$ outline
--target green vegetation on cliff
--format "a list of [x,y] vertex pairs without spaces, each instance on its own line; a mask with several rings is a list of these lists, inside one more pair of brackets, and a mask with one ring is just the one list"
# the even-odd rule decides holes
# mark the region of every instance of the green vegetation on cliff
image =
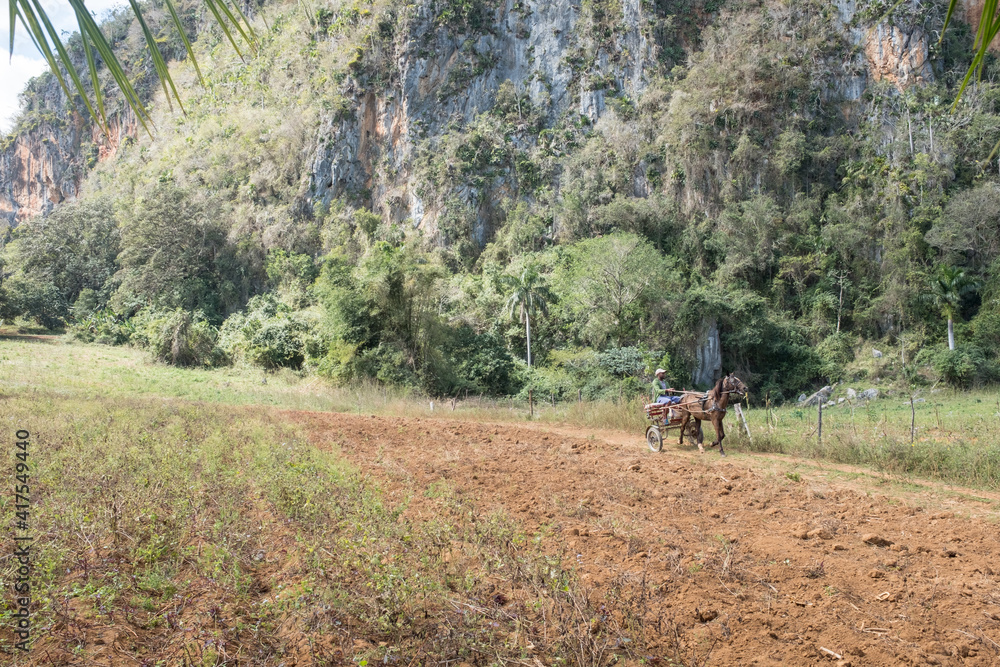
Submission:
[[[139,137],[91,171],[79,200],[16,227],[4,250],[0,316],[34,318],[46,326],[66,325],[86,340],[144,345],[171,363],[239,363],[303,369],[345,384],[364,379],[419,388],[431,394],[544,392],[558,397],[631,395],[642,391],[651,366],[668,367],[675,385],[689,385],[708,332],[718,327],[723,367],[744,377],[758,397],[780,402],[831,380],[974,383],[995,381],[1000,350],[1000,186],[995,167],[979,164],[1000,137],[999,89],[989,79],[998,62],[990,55],[983,79],[950,111],[971,52],[969,29],[954,25],[923,66],[902,71],[877,60],[903,37],[918,56],[944,20],[945,4],[933,2],[877,31],[865,5],[845,25],[832,6],[816,2],[640,3],[584,1],[566,30],[541,4],[440,1],[407,5],[385,1],[265,7],[259,17],[260,52],[244,62],[210,29],[195,44],[206,87],[183,61],[173,65],[187,115],[154,104],[155,138]],[[532,366],[527,367],[526,324],[506,308],[514,278],[530,272],[547,292],[547,309],[530,320]],[[965,283],[934,299],[942,276],[962,273]],[[957,344],[947,346],[950,319]]]

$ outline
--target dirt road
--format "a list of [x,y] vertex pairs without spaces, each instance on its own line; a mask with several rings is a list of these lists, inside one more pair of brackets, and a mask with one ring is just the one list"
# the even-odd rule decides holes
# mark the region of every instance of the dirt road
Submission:
[[[852,665],[1000,665],[1000,538],[994,515],[1000,505],[986,493],[983,501],[929,501],[924,494],[871,495],[863,485],[829,481],[820,475],[775,473],[771,459],[719,457],[715,450],[701,456],[670,442],[659,455],[646,450],[641,435],[533,425],[488,424],[447,420],[288,412],[288,417],[307,426],[318,447],[338,446],[345,456],[397,494],[413,494],[408,514],[421,517],[426,489],[443,484],[472,501],[481,514],[501,507],[575,568],[589,595],[599,598],[625,577],[644,581],[643,611],[651,620],[667,618],[697,639],[695,651],[715,665],[827,664]],[[657,658],[671,638],[654,636],[641,652]]]

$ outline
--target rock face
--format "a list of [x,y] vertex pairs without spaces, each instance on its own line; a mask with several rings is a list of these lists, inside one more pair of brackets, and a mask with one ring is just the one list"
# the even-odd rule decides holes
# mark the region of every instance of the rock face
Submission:
[[[406,15],[388,53],[381,54],[392,73],[380,85],[347,85],[343,91],[349,108],[332,109],[320,126],[304,180],[310,184],[303,204],[310,208],[346,195],[380,213],[388,220],[433,232],[448,203],[439,193],[424,191],[413,175],[413,156],[423,138],[443,135],[450,123],[464,124],[493,107],[498,86],[506,81],[530,97],[533,108],[543,111],[548,126],[561,117],[585,117],[596,124],[607,112],[610,90],[636,101],[658,67],[659,48],[645,28],[661,18],[655,13],[674,11],[662,3],[625,0],[614,4],[616,16],[603,17],[606,29],[598,36],[588,25],[593,4],[572,0],[503,0],[491,5],[486,27],[478,32],[440,25],[433,2],[418,0],[402,9]],[[41,108],[52,110],[12,139],[7,139],[0,153],[0,215],[10,224],[48,211],[58,203],[75,197],[85,172],[97,161],[114,154],[123,137],[136,135],[134,118],[112,123],[112,138],[97,137],[88,120],[62,110],[67,106],[55,81],[46,84]],[[929,36],[920,27],[906,28],[882,24],[871,30],[855,21],[858,11],[857,0],[836,0],[836,25],[858,49],[830,78],[827,94],[848,103],[859,99],[869,81],[889,80],[899,89],[934,78],[928,59]],[[465,186],[450,194],[475,213],[472,237],[481,245],[487,242],[503,213],[494,210],[495,202],[517,190],[516,179],[501,177],[484,184]],[[643,197],[650,191],[643,173],[636,173],[633,194]],[[520,136],[521,149],[538,140],[533,136]],[[697,19],[711,22],[710,14]]]
[[75,169],[79,147],[78,128],[61,128],[45,125],[17,137],[0,155],[0,215],[10,226],[14,226],[23,219],[47,213],[56,205],[75,196],[81,180],[82,170]]
[[858,100],[867,86],[868,79],[876,81],[888,80],[899,92],[917,83],[930,83],[934,81],[934,73],[929,60],[929,47],[931,39],[920,25],[902,27],[882,22],[875,26],[860,24],[856,19],[859,6],[857,0],[836,0],[837,16],[836,23],[856,48],[863,53],[862,62],[845,62],[842,76],[837,78],[836,87],[845,100]]
[[887,80],[901,91],[914,84],[934,82],[934,75],[928,57],[929,37],[920,27],[916,27],[907,32],[896,26],[880,24],[872,30],[865,44],[864,48],[870,74],[875,81]]
[[[466,123],[494,106],[496,90],[506,80],[528,95],[534,108],[544,110],[549,122],[566,113],[578,114],[595,123],[606,110],[604,86],[612,85],[634,99],[643,92],[656,61],[656,48],[648,43],[640,28],[648,13],[640,0],[624,0],[620,25],[611,44],[596,47],[596,71],[574,71],[573,51],[588,46],[576,28],[583,8],[573,0],[526,3],[507,0],[496,10],[494,28],[483,34],[469,37],[436,25],[431,3],[415,5],[406,40],[395,55],[398,76],[386,90],[356,94],[357,112],[351,117],[333,114],[324,123],[312,162],[311,204],[325,204],[346,193],[370,192],[372,208],[393,221],[432,231],[445,203],[428,199],[408,173],[418,139],[441,134],[452,122]],[[483,191],[469,187],[458,193],[460,200],[476,209],[475,239],[482,245],[489,241],[495,216],[490,204],[517,186],[503,180]],[[590,80],[601,75],[600,86]]]
[[710,318],[703,322],[696,350],[696,363],[694,372],[692,376],[692,381],[695,386],[705,386],[712,385],[722,375],[722,357],[721,344],[719,336],[718,324],[715,318]]
[[[64,201],[74,199],[89,168],[99,161],[113,157],[123,142],[137,133],[137,121],[130,111],[109,120],[109,135],[104,135],[88,119],[76,113],[43,112],[37,114],[38,120],[4,144],[0,152],[0,220],[13,227],[22,220],[47,213]],[[65,108],[61,88],[53,81],[50,86],[57,90],[51,95],[47,92],[41,96],[44,105],[59,109]]]

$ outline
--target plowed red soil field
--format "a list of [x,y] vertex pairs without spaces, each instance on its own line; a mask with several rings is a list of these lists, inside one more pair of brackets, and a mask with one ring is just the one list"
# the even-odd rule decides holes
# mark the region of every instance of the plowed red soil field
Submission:
[[[977,491],[972,499],[932,485],[885,492],[868,478],[854,482],[816,472],[787,476],[767,457],[720,457],[715,449],[703,455],[669,442],[658,455],[647,450],[642,435],[534,425],[487,424],[444,419],[395,418],[287,411],[287,417],[307,426],[318,448],[335,447],[391,492],[413,496],[406,515],[414,519],[432,511],[431,500],[422,492],[436,484],[448,486],[483,513],[499,508],[515,518],[527,534],[540,536],[544,549],[575,569],[588,596],[598,599],[625,577],[642,580],[650,595],[641,601],[650,627],[663,618],[695,639],[694,654],[710,665],[834,664],[839,665],[1000,665],[1000,542],[996,517],[1000,502],[996,495]],[[647,635],[647,644],[634,653],[658,661],[676,638],[666,631]]]

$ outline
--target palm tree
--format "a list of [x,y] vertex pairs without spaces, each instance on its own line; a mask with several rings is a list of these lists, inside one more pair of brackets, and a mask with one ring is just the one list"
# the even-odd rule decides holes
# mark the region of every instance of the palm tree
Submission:
[[929,297],[933,304],[947,320],[949,349],[954,351],[955,347],[954,329],[953,322],[955,318],[960,317],[962,300],[964,296],[978,289],[978,282],[967,275],[964,270],[953,266],[942,265],[938,269],[937,273],[931,281]]
[[534,266],[528,266],[517,276],[505,276],[503,282],[507,287],[510,293],[505,303],[504,310],[509,317],[513,318],[516,312],[520,320],[524,322],[526,327],[527,359],[527,366],[531,368],[531,319],[539,314],[548,316],[548,302],[551,298],[551,294]]

